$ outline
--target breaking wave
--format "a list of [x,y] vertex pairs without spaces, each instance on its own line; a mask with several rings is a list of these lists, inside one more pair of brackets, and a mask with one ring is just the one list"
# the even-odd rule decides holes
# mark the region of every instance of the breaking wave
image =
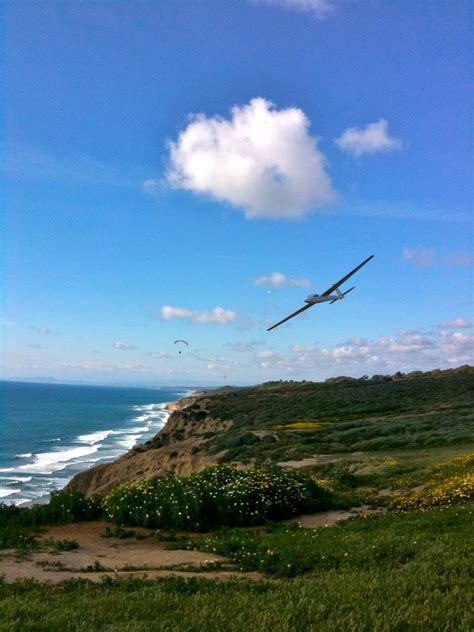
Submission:
[[166,409],[167,403],[159,403],[132,406],[130,418],[117,428],[100,429],[96,431],[78,435],[71,440],[58,437],[46,441],[52,443],[61,442],[61,446],[53,447],[50,450],[17,454],[16,458],[21,460],[21,465],[0,468],[0,502],[18,505],[46,500],[50,493],[65,486],[74,475],[100,462],[107,462],[116,458],[135,445],[152,437],[164,426],[170,414]]

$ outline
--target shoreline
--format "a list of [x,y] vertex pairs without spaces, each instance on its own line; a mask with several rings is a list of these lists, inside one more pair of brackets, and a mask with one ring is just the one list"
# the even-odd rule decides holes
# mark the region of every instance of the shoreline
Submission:
[[[130,421],[135,421],[138,427],[142,423],[143,432],[137,433],[135,427],[121,427],[108,431],[106,437],[98,437],[106,431],[99,430],[77,435],[64,450],[39,451],[27,454],[32,463],[8,465],[0,469],[0,475],[6,480],[15,481],[14,489],[0,498],[0,503],[8,506],[29,507],[48,503],[52,493],[65,489],[74,477],[95,467],[112,463],[137,447],[153,439],[166,425],[172,412],[179,407],[180,401],[194,395],[196,390],[181,391],[179,398],[173,401],[134,405]],[[70,459],[66,458],[75,450],[89,448],[88,454],[77,456],[85,458],[89,455],[93,456],[101,450],[111,453],[88,464],[74,461],[74,454]],[[26,478],[28,482],[36,477],[36,487],[47,487],[52,488],[33,497],[34,489],[22,485]],[[114,443],[107,443],[107,437],[116,434],[122,438]],[[148,417],[151,421],[144,427]],[[40,465],[43,470],[51,469],[47,471],[40,471]]]

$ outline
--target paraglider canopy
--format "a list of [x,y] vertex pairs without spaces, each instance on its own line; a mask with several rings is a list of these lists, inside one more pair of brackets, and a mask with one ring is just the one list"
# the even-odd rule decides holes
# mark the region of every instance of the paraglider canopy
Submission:
[[[185,340],[177,339],[179,340],[175,340],[174,344],[176,344],[181,343],[187,345],[185,346],[189,346],[188,342]],[[183,353],[182,352],[182,348],[179,348],[179,354]]]

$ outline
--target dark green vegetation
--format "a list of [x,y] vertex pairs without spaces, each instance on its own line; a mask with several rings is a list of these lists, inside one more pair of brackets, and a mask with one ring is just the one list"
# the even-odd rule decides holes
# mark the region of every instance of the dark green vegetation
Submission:
[[101,501],[97,498],[86,499],[83,494],[73,491],[59,491],[52,493],[49,503],[35,505],[31,507],[19,507],[0,504],[0,528],[7,525],[16,525],[20,527],[34,526],[48,524],[68,523],[96,519],[101,515]]
[[146,536],[140,534],[133,530],[124,529],[119,526],[111,528],[108,526],[106,526],[105,530],[101,537],[108,538],[126,539],[133,538],[138,540],[145,539]]
[[[448,446],[474,441],[474,373],[450,374],[437,377],[422,377],[384,382],[379,380],[358,380],[333,384],[321,383],[273,383],[256,388],[246,388],[222,393],[211,398],[209,406],[210,417],[233,420],[233,425],[227,432],[219,434],[208,442],[205,449],[215,454],[225,451],[221,461],[246,461],[253,458],[256,462],[276,462],[299,459],[316,454],[341,453],[362,451],[367,452]],[[290,427],[297,423],[316,424],[320,426],[304,429]]]
[[154,528],[177,529],[204,531],[222,526],[249,526],[262,524],[271,520],[281,520],[301,513],[320,511],[337,505],[337,495],[320,485],[311,474],[302,472],[286,472],[273,468],[253,468],[244,472],[228,466],[214,466],[188,477],[179,478],[173,475],[158,477],[132,484],[122,485],[108,494],[104,500],[104,516],[120,525],[142,526]]
[[[470,596],[473,587],[472,568],[472,511],[467,507],[370,519],[360,519],[328,529],[310,530],[279,528],[261,533],[231,533],[214,538],[213,542],[242,565],[253,568],[265,567],[272,575],[287,577],[302,573],[298,578],[258,583],[220,583],[197,578],[190,579],[172,578],[154,582],[143,580],[116,581],[106,578],[98,585],[82,581],[71,581],[57,587],[30,582],[0,585],[1,631],[6,632],[83,632],[112,630],[120,632],[145,632],[178,630],[198,632],[291,631],[324,630],[330,632],[367,630],[372,632],[432,630],[442,632],[469,632],[474,624]],[[237,551],[238,542],[245,550]],[[202,546],[211,545],[206,538]]]
[[17,507],[0,504],[0,549],[17,548],[25,552],[38,547],[38,535],[40,526],[55,524],[76,522],[97,519],[102,515],[101,502],[97,499],[85,499],[81,493],[70,491],[66,492],[60,491],[52,494],[49,503],[30,507]]
[[49,548],[51,553],[59,553],[78,549],[80,547],[78,542],[74,540],[68,539],[61,540],[51,539],[43,541],[43,545]]

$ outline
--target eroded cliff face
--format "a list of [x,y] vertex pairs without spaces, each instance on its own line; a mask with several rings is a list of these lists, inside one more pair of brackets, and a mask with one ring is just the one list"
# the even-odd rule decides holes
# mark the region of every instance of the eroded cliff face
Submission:
[[183,398],[174,404],[170,404],[169,408],[172,412],[164,428],[150,441],[143,445],[136,446],[121,457],[110,463],[98,465],[75,476],[65,489],[79,491],[88,496],[96,494],[104,495],[114,488],[124,483],[136,482],[143,479],[172,472],[184,477],[218,462],[220,454],[210,455],[204,452],[202,448],[211,436],[228,430],[233,425],[231,421],[211,418],[208,413],[209,396],[205,394]]

